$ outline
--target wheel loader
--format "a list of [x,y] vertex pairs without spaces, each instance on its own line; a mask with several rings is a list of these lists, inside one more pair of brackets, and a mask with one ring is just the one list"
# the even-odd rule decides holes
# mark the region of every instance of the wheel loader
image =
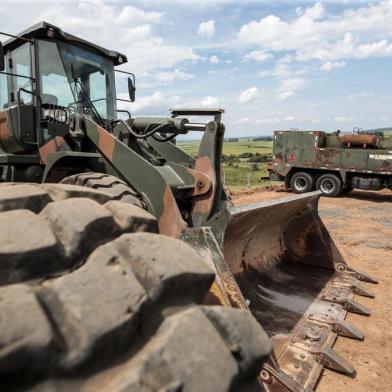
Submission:
[[[361,340],[365,336],[345,318],[350,312],[368,316],[371,312],[354,299],[355,295],[373,296],[362,282],[377,283],[374,278],[349,266],[337,248],[318,214],[319,192],[238,207],[233,206],[221,183],[221,155],[225,129],[221,109],[173,108],[167,117],[133,117],[129,111],[117,110],[115,71],[127,82],[130,103],[135,100],[135,76],[115,67],[127,63],[126,55],[97,46],[46,22],[42,22],[16,35],[2,33],[10,38],[0,48],[0,176],[1,275],[0,300],[0,385],[9,390],[48,390],[223,391],[229,390],[314,391],[324,367],[352,376],[356,373],[353,365],[332,349],[338,336]],[[202,134],[197,157],[186,154],[172,142],[177,137],[192,132]]]

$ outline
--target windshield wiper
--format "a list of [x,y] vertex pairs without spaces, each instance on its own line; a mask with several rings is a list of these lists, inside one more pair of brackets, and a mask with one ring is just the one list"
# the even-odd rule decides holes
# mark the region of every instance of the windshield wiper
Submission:
[[87,92],[82,84],[78,79],[74,79],[74,81],[75,91],[79,101],[77,101],[82,103],[82,104],[86,103],[88,106],[95,122],[100,126],[105,128],[105,123],[95,106],[91,100]]

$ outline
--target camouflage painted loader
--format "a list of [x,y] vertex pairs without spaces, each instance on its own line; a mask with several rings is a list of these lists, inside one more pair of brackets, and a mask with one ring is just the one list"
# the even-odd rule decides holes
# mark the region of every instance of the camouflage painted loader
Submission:
[[[166,391],[224,391],[228,390],[309,391],[314,389],[324,366],[353,376],[353,366],[331,349],[338,335],[362,340],[363,334],[345,320],[348,311],[369,316],[369,311],[354,300],[354,295],[373,296],[360,282],[375,282],[371,277],[348,266],[331,239],[317,212],[318,193],[242,207],[233,207],[222,186],[220,168],[224,126],[221,121],[222,110],[176,109],[166,118],[130,117],[126,121],[117,117],[113,67],[127,62],[124,55],[99,47],[63,32],[55,26],[42,22],[8,41],[0,52],[1,75],[0,144],[1,148],[0,225],[2,229],[0,307],[6,318],[0,318],[0,385],[8,388],[109,390]],[[202,132],[202,138],[196,158],[189,156],[171,142],[175,137],[190,132]],[[131,102],[135,94],[134,76],[130,75],[128,86]],[[135,232],[159,231],[160,235]],[[207,122],[200,121],[207,116],[213,119]],[[194,116],[199,120],[191,122],[187,119]]]

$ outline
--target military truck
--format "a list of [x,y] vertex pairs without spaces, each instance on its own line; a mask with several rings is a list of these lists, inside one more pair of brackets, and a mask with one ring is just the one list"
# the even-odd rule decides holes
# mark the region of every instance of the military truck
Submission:
[[366,190],[380,190],[385,188],[392,189],[392,134],[389,129],[380,129],[372,131],[364,131],[357,128],[351,133],[341,134],[340,131],[329,133],[318,131],[275,131],[273,141],[273,159],[268,168],[270,180],[284,181],[287,188],[291,188],[296,193],[303,193],[320,190],[324,196],[333,197],[356,188]]
[[[355,374],[354,367],[331,348],[339,335],[362,340],[363,333],[345,320],[348,311],[368,316],[369,310],[353,299],[355,295],[373,296],[361,282],[376,282],[372,277],[349,266],[335,245],[317,212],[319,192],[241,207],[233,206],[223,188],[220,167],[225,127],[221,120],[224,111],[220,109],[172,109],[167,117],[135,117],[125,112],[126,120],[118,116],[114,72],[128,60],[125,55],[96,45],[69,34],[46,22],[41,22],[0,45],[0,176],[0,390],[69,391],[241,391],[313,391],[324,367],[351,375]],[[202,136],[197,156],[190,156],[171,142],[177,135],[201,131]],[[135,77],[123,73],[129,93],[130,111],[135,97]]]

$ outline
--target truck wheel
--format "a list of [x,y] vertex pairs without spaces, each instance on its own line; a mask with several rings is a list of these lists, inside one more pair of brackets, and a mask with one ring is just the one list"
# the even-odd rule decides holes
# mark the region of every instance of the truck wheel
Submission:
[[300,193],[304,193],[312,191],[314,188],[314,178],[311,174],[304,172],[298,172],[293,174],[290,180],[290,186],[293,191],[294,192],[300,194]]
[[257,390],[257,376],[271,346],[268,338],[250,312],[237,309],[200,305],[214,278],[214,274],[196,252],[182,241],[157,234],[157,222],[153,216],[134,205],[113,200],[110,195],[96,190],[72,185],[49,184],[25,184],[21,185],[0,185],[0,266],[1,270],[0,301],[0,390],[69,391],[91,390],[96,391],[200,391]]
[[324,174],[319,177],[316,184],[316,188],[322,192],[324,196],[330,197],[334,197],[339,195],[342,191],[342,187],[343,185],[341,180],[337,175],[333,174]]

